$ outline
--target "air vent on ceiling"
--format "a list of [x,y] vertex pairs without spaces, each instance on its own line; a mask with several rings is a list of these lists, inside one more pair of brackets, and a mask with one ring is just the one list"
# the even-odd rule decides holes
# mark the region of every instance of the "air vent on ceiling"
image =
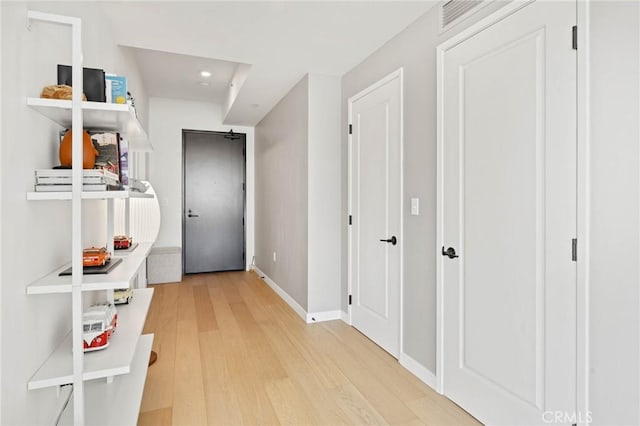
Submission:
[[441,5],[441,29],[446,29],[455,22],[460,19],[480,4],[483,3],[483,0],[450,0]]

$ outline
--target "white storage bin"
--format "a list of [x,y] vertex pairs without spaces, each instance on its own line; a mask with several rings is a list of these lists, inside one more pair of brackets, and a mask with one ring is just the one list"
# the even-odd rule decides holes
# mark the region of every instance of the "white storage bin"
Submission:
[[147,276],[149,284],[169,283],[180,282],[182,278],[182,256],[180,247],[158,247],[151,250],[147,260]]

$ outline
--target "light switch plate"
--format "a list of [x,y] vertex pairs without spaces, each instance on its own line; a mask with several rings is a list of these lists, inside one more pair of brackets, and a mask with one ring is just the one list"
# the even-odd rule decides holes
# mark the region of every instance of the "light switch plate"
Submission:
[[419,216],[419,198],[411,198],[411,215],[417,216],[418,214]]

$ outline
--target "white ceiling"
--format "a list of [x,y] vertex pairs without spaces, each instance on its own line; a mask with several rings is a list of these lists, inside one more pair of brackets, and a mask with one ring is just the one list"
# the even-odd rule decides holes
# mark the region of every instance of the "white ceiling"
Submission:
[[188,2],[179,1],[109,2],[103,11],[112,25],[117,44],[133,48],[148,91],[151,95],[206,100],[224,105],[226,95],[215,85],[205,87],[196,85],[196,80],[201,79],[197,73],[205,66],[228,87],[232,68],[238,64],[249,64],[238,68],[249,72],[225,119],[227,124],[254,125],[307,73],[342,76],[437,3],[432,1],[370,1],[340,2],[318,1],[312,2],[292,1],[284,2],[210,1]]
[[[125,47],[133,52],[140,71],[145,81],[145,86],[149,96],[183,99],[201,101],[208,101],[224,99],[229,88],[229,83],[240,64],[233,62],[187,55],[177,54],[153,50]],[[211,71],[211,77],[201,77],[201,71]]]

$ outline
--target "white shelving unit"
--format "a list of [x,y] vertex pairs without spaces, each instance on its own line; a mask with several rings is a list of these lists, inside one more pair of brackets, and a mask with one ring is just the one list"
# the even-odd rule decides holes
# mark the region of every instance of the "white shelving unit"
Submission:
[[[90,381],[86,383],[84,393],[86,415],[84,424],[95,426],[136,425],[146,376],[147,366],[154,336],[150,334],[140,336],[131,366],[131,373],[115,377],[112,383],[105,386],[103,380]],[[70,402],[58,425],[73,425],[73,413],[74,409],[73,402]]]
[[[130,287],[132,282],[144,268],[144,263],[152,244],[140,244],[132,252],[113,255],[122,260],[106,275],[83,275],[82,260],[82,201],[89,199],[104,199],[107,206],[107,240],[113,241],[114,221],[114,199],[124,199],[127,204],[132,197],[152,198],[154,194],[120,191],[82,192],[82,128],[103,131],[117,131],[129,141],[129,152],[153,151],[145,131],[137,119],[132,107],[125,105],[81,101],[82,77],[81,20],[77,18],[28,11],[29,23],[38,21],[71,27],[72,66],[73,80],[72,100],[59,100],[26,98],[27,105],[59,125],[73,130],[72,145],[72,192],[27,192],[26,199],[36,201],[57,200],[71,202],[71,264],[65,265],[27,286],[27,295],[44,295],[56,293],[67,293],[71,295],[72,317],[71,331],[42,365],[37,370],[27,384],[29,390],[73,384],[73,396],[62,416],[61,424],[136,424],[154,335],[141,335],[153,293],[153,289],[137,289],[129,305],[118,305],[118,325],[106,349],[84,353],[83,349],[82,328],[83,292],[105,290],[109,299],[113,300],[113,289]],[[72,265],[74,270],[71,276],[59,276],[60,272]]]
[[[153,293],[153,289],[134,289],[132,301],[127,305],[118,305],[118,326],[110,340],[109,347],[103,350],[86,353],[83,377],[87,380],[110,377],[130,373],[135,350],[142,331]],[[29,390],[68,384],[72,382],[73,371],[71,362],[72,350],[71,334],[69,333],[54,352],[34,375],[28,383]]]

